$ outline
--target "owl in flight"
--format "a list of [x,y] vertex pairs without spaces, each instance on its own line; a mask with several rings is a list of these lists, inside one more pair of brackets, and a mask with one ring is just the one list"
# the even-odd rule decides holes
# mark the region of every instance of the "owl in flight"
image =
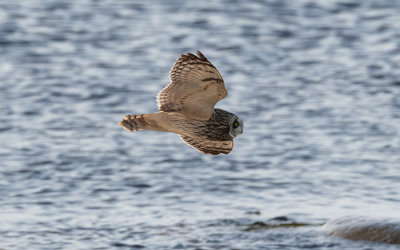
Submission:
[[234,144],[232,139],[243,133],[243,122],[234,114],[221,109],[214,108],[215,104],[228,95],[222,77],[218,71],[198,49],[195,55],[188,53],[179,57],[170,71],[170,83],[163,89],[159,93],[157,97],[158,107],[158,112],[149,114],[127,115],[118,124],[129,131],[149,130],[171,132],[178,134],[184,142],[203,153],[216,155],[221,153],[228,154],[232,149]]

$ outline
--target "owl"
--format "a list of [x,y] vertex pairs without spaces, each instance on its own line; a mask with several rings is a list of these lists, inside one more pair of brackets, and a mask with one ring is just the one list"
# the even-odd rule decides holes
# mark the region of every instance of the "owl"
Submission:
[[222,77],[216,68],[201,52],[197,50],[195,55],[188,53],[179,57],[174,64],[170,72],[170,83],[157,94],[158,112],[147,114],[127,115],[118,124],[128,131],[150,130],[157,131],[172,132],[178,134],[184,142],[203,153],[215,155],[222,153],[227,154],[231,152],[234,144],[232,139],[243,133],[243,122],[237,115],[221,109],[214,108],[215,104],[228,95]]

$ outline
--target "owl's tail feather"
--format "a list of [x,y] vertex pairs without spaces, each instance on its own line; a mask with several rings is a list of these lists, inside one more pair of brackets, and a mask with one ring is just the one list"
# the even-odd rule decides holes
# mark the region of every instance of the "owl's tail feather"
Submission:
[[160,112],[156,112],[158,113],[147,114],[131,115],[126,115],[119,123],[120,126],[129,131],[151,130],[160,131],[168,131],[161,126],[166,115]]

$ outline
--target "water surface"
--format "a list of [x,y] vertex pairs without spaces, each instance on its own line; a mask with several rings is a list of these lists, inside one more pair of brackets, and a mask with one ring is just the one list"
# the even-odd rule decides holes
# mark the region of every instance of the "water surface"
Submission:
[[[325,236],[318,228],[327,220],[345,215],[372,215],[399,218],[400,163],[400,5],[398,1],[313,0],[279,1],[107,1],[0,1],[0,247],[6,249],[252,249],[337,249],[396,248],[388,245],[352,241]],[[216,106],[236,113],[244,120],[245,130],[236,140],[232,154],[215,156],[204,155],[182,143],[177,135],[153,132],[129,133],[117,125],[124,114],[156,112],[155,95],[169,82],[168,71],[180,53],[193,52],[199,48],[223,75],[230,95]]]

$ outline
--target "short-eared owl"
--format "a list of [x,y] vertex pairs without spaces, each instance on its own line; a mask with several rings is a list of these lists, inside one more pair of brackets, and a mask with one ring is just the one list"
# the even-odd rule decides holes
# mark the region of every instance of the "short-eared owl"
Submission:
[[126,115],[119,125],[129,131],[148,130],[172,132],[178,134],[185,143],[204,153],[216,155],[220,153],[228,154],[233,148],[233,138],[243,132],[243,122],[234,114],[224,110],[215,108],[214,107],[217,102],[227,96],[227,92],[222,77],[218,71],[198,49],[195,55],[188,53],[179,57],[170,71],[170,83],[163,89],[159,93],[157,97],[158,107],[158,112],[150,114],[132,115]]

